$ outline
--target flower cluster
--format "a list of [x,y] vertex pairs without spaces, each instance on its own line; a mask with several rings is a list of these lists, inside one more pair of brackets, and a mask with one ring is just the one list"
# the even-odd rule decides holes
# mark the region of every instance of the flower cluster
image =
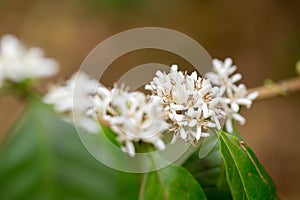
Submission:
[[145,89],[150,90],[153,96],[158,97],[163,105],[169,122],[171,123],[171,130],[174,130],[174,134],[173,143],[177,138],[178,136],[190,143],[195,144],[198,142],[201,137],[208,137],[209,133],[208,132],[209,128],[215,128],[222,129],[219,120],[225,117],[225,113],[223,110],[221,94],[219,88],[211,85],[209,80],[197,76],[197,72],[194,72],[189,75],[178,70],[178,65],[173,65],[169,74],[158,71],[155,77],[151,83],[145,86]]
[[222,122],[226,121],[226,128],[228,132],[233,132],[232,120],[236,120],[240,123],[245,123],[245,118],[238,113],[241,105],[246,106],[248,109],[258,94],[256,93],[247,94],[247,90],[244,84],[236,84],[241,78],[241,74],[233,74],[237,68],[232,65],[232,60],[227,58],[224,62],[214,59],[212,72],[206,73],[205,78],[198,76],[196,72],[190,73],[178,71],[178,65],[172,65],[169,73],[157,71],[156,75],[150,83],[145,86],[145,89],[151,91],[150,96],[137,91],[131,92],[124,86],[119,87],[116,85],[111,89],[106,88],[97,81],[89,78],[86,74],[79,72],[70,79],[62,86],[54,86],[44,98],[45,103],[54,104],[54,109],[58,112],[67,114],[70,117],[74,115],[79,126],[92,133],[99,133],[99,124],[107,126],[116,134],[116,139],[119,143],[123,151],[127,152],[130,156],[134,156],[136,151],[136,146],[138,142],[150,143],[156,148],[161,150],[165,148],[164,132],[169,131],[174,131],[172,142],[173,143],[180,138],[191,144],[196,145],[202,137],[206,137],[210,136],[210,129],[222,129]]
[[110,90],[102,85],[96,80],[91,79],[85,74],[81,72],[78,72],[71,77],[63,86],[53,86],[44,98],[44,103],[53,104],[54,108],[57,112],[65,114],[70,119],[74,115],[76,124],[90,133],[99,133],[99,125],[97,122],[98,119],[102,124],[108,125],[117,135],[117,139],[121,145],[123,150],[129,153],[129,155],[134,156],[135,152],[134,142],[138,142],[141,141],[152,144],[158,149],[164,149],[165,145],[161,137],[161,133],[165,131],[168,127],[168,126],[164,118],[163,108],[157,98],[152,98],[140,92],[128,92],[128,90],[123,87],[119,88],[116,86]]
[[44,53],[41,49],[36,47],[27,49],[24,46],[17,38],[11,35],[6,35],[1,38],[0,43],[0,87],[4,81],[19,82],[29,79],[33,79],[47,77],[54,75],[58,71],[58,66],[57,62],[53,59],[47,58],[44,57]]
[[93,108],[93,101],[92,97],[94,96],[95,92],[95,88],[102,87],[97,80],[90,79],[87,75],[81,72],[78,72],[71,77],[64,85],[55,85],[51,87],[48,93],[44,97],[44,101],[45,103],[54,105],[54,109],[59,113],[61,113],[67,116],[66,119],[69,119],[73,117],[73,114],[77,118],[76,122],[80,127],[85,129],[90,133],[99,133],[99,126],[96,121],[90,115],[89,110]]
[[[190,74],[178,70],[178,65],[172,65],[169,73],[158,71],[152,81],[146,85],[145,89],[151,91],[151,96],[137,91],[131,92],[124,86],[119,87],[116,85],[110,90],[87,75],[81,72],[76,73],[63,85],[54,85],[44,97],[44,103],[52,104],[57,112],[62,114],[69,120],[73,118],[78,126],[90,133],[100,133],[100,128],[99,124],[108,126],[116,134],[116,138],[123,150],[133,157],[136,151],[135,147],[138,142],[150,143],[156,148],[161,150],[165,148],[164,131],[174,131],[172,143],[180,138],[191,144],[196,145],[202,137],[209,137],[211,129],[221,129],[224,119],[227,132],[233,133],[233,119],[241,124],[245,124],[245,118],[239,112],[241,105],[250,108],[254,99],[258,96],[258,91],[248,94],[245,84],[237,84],[242,78],[242,74],[234,73],[238,67],[232,65],[232,59],[228,58],[223,62],[214,58],[212,65],[212,71],[205,74],[205,78],[198,76],[196,72]],[[57,72],[58,65],[54,59],[45,58],[42,50],[38,48],[32,48],[26,49],[22,43],[15,37],[7,34],[0,39],[0,87],[3,82],[12,83],[22,83],[27,80],[51,76]]]
[[94,99],[95,105],[95,111],[100,122],[101,121],[105,124],[109,124],[110,128],[117,134],[117,140],[122,144],[123,150],[127,152],[132,156],[135,154],[134,142],[143,141],[144,142],[153,144],[156,148],[161,150],[165,148],[165,144],[161,138],[164,131],[167,130],[168,126],[164,118],[163,108],[158,99],[147,96],[143,93],[139,92],[128,92],[124,87],[118,88],[116,85],[112,90],[102,87],[98,87],[97,94]]
[[221,91],[223,91],[224,101],[226,116],[226,128],[227,132],[232,133],[233,131],[233,125],[232,120],[238,121],[241,125],[245,123],[245,118],[239,114],[240,106],[245,106],[248,108],[250,108],[254,99],[258,96],[258,92],[254,92],[249,94],[248,95],[246,86],[243,84],[238,85],[235,83],[242,79],[242,75],[239,73],[234,74],[237,68],[236,66],[232,65],[232,58],[226,58],[224,62],[217,59],[213,59],[213,64],[212,71],[205,74],[205,77],[209,79],[214,85],[219,86]]

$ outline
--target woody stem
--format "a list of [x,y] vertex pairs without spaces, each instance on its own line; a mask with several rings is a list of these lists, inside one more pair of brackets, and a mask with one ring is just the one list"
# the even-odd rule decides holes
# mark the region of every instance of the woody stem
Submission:
[[260,92],[259,93],[259,95],[257,99],[255,100],[263,100],[268,99],[279,96],[284,96],[290,94],[295,93],[300,91],[300,76],[298,77],[296,77],[281,81],[277,83],[274,83],[270,81],[270,83],[265,84],[265,85],[249,89],[249,93],[256,91]]

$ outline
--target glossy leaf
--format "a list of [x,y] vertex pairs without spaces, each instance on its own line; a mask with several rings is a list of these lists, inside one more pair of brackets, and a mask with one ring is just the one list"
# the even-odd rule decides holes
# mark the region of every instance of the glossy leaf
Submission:
[[140,193],[140,199],[149,200],[170,200],[168,199],[177,200],[205,200],[206,198],[204,193],[202,189],[198,183],[194,178],[185,168],[175,165],[171,165],[167,167],[158,171],[152,172],[144,175],[144,179],[142,185]]
[[45,200],[60,199],[84,200],[113,199],[138,199],[138,191],[139,185],[137,175],[118,172],[105,166],[92,157],[84,147],[79,138],[74,127],[70,124],[62,121],[46,106],[37,100],[32,100],[23,115],[18,125],[14,127],[7,140],[1,148],[0,155],[0,199],[7,200],[41,199]]
[[239,200],[248,199],[246,200],[269,199],[276,199],[275,187],[270,177],[258,161],[252,150],[241,140],[234,136],[226,133],[223,131],[217,131],[219,137],[220,147],[221,152],[225,163],[227,178],[232,195],[234,199]]
[[227,182],[226,178],[224,165],[222,157],[220,153],[220,147],[218,142],[207,156],[203,158],[199,158],[197,150],[183,165],[183,167],[187,168],[200,184],[204,191],[208,200],[209,199],[229,200],[232,199],[230,191]]

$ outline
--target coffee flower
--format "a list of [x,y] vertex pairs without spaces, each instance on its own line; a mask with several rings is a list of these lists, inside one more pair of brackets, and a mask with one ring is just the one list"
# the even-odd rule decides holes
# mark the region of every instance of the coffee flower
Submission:
[[236,121],[240,124],[244,124],[246,120],[243,116],[239,114],[240,106],[245,106],[248,108],[250,108],[254,99],[258,96],[258,92],[254,92],[250,94],[247,93],[247,89],[245,85],[241,84],[238,85],[235,83],[242,79],[242,75],[238,73],[234,74],[237,68],[236,66],[232,65],[232,58],[226,58],[224,62],[214,58],[213,62],[212,71],[205,74],[205,77],[209,79],[215,85],[220,87],[224,94],[224,99],[226,115],[226,131],[232,133],[233,131],[232,119]]
[[221,61],[217,59],[213,59],[212,64],[212,72],[207,72],[205,75],[206,78],[210,80],[212,84],[219,86],[221,89],[225,91],[227,95],[231,95],[233,85],[238,81],[242,79],[242,75],[240,73],[232,74],[236,71],[237,67],[234,65],[232,65],[232,59],[230,58],[226,58],[224,62]]
[[53,59],[48,58],[44,57],[44,51],[37,47],[26,49],[23,45],[15,36],[10,35],[6,35],[1,38],[0,43],[0,82],[6,80],[14,82],[21,82],[27,79],[32,79],[48,77],[53,75],[57,73],[58,67],[57,62]]
[[168,127],[167,123],[165,122],[163,109],[158,99],[154,98],[151,98],[140,92],[129,92],[123,87],[119,88],[116,86],[111,90],[99,88],[97,94],[94,99],[95,103],[95,108],[99,121],[109,126],[117,135],[117,141],[121,144],[124,151],[128,152],[130,156],[135,156],[135,150],[134,143],[140,141],[153,144],[156,148],[161,150],[165,148],[165,144],[161,138],[162,134]]
[[197,76],[197,72],[194,72],[189,75],[178,70],[178,66],[174,64],[171,68],[170,73],[167,74],[160,71],[157,72],[155,77],[151,83],[145,86],[145,89],[150,90],[154,96],[159,98],[164,106],[164,109],[172,126],[171,130],[174,130],[174,136],[172,142],[176,140],[178,136],[190,143],[195,144],[198,142],[201,137],[208,137],[209,133],[208,132],[210,128],[221,128],[219,120],[225,117],[225,112],[223,111],[221,94],[218,87],[212,87],[209,80]]
[[87,75],[82,72],[77,72],[79,73],[74,74],[70,79],[66,81],[65,85],[59,86],[53,86],[43,99],[45,103],[49,104],[53,104],[54,108],[58,113],[62,113],[67,115],[68,119],[70,119],[74,116],[76,119],[76,121],[80,127],[91,133],[99,133],[99,126],[92,116],[88,116],[90,112],[89,110],[93,108],[93,101],[92,97],[95,93],[96,88],[104,87],[99,84],[97,80],[90,79]]

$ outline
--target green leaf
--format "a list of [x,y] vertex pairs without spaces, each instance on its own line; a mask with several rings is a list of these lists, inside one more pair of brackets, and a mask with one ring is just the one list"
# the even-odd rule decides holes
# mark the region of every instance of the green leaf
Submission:
[[204,158],[200,159],[198,155],[198,150],[182,165],[187,169],[188,169],[195,178],[201,185],[206,195],[207,199],[213,199],[227,200],[232,199],[228,184],[227,183],[225,172],[224,163],[222,157],[220,153],[220,147],[218,142],[208,155]]
[[35,99],[30,101],[29,105],[23,114],[21,119],[9,135],[9,137],[1,148],[0,155],[0,200],[21,200],[28,199],[32,200],[39,199],[47,200],[58,199],[68,200],[69,199],[76,200],[123,199],[133,200],[138,198],[139,181],[137,175],[119,172],[105,166],[92,157],[84,147],[79,138],[74,127],[69,123],[63,122],[54,114],[50,108],[44,105],[39,100]]
[[241,140],[234,136],[226,133],[223,131],[217,131],[219,138],[220,145],[221,149],[220,148],[225,164],[227,179],[232,195],[234,199],[241,200],[245,199],[249,200],[266,199],[276,199],[276,193],[274,184],[270,177],[258,161],[252,150]]
[[163,169],[145,174],[140,193],[140,199],[149,200],[170,200],[168,199],[175,200],[205,200],[206,198],[204,193],[202,189],[198,183],[194,178],[185,168],[175,165],[171,165]]

